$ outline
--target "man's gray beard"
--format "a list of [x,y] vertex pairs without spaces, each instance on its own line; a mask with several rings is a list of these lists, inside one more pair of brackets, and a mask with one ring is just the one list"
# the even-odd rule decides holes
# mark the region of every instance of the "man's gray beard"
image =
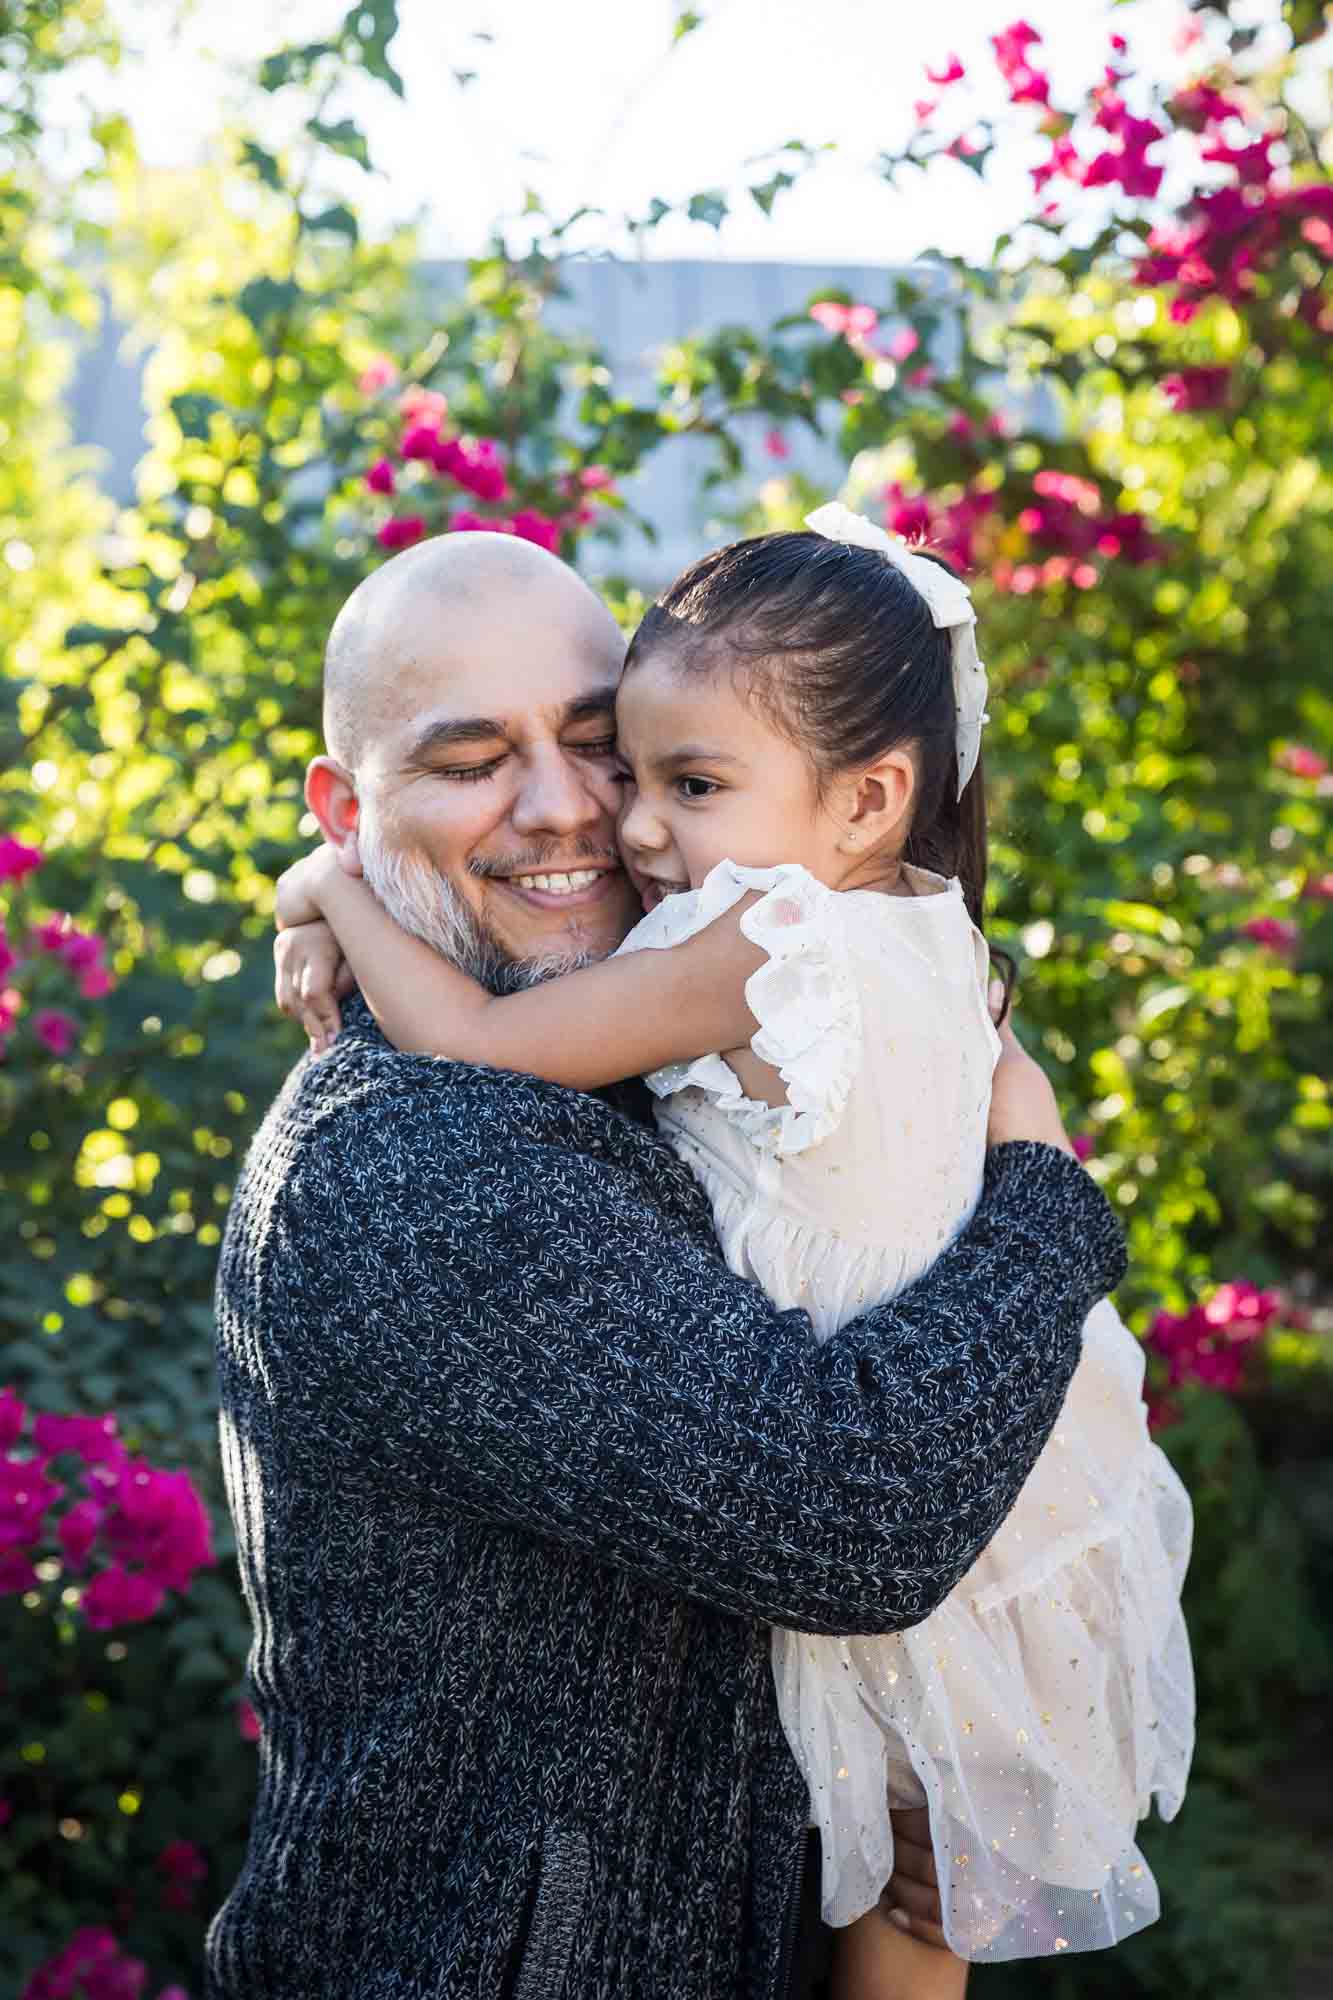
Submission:
[[377,899],[397,924],[496,995],[521,991],[593,962],[591,953],[553,954],[525,960],[515,959],[467,906],[447,878],[423,858],[390,851],[364,818],[358,832],[358,848],[365,880]]

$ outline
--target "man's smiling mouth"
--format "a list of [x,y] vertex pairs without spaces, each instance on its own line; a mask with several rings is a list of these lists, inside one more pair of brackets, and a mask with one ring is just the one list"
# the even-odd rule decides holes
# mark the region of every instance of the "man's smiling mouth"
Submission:
[[530,890],[534,889],[554,894],[574,894],[593,885],[602,874],[610,871],[595,869],[586,869],[566,872],[547,872],[510,876],[511,885]]

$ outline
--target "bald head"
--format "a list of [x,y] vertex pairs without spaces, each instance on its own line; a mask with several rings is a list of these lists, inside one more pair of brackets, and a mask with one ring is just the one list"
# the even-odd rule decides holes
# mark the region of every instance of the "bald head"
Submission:
[[415,682],[449,679],[451,657],[467,644],[468,630],[491,617],[530,628],[531,644],[539,644],[542,632],[558,632],[615,677],[623,656],[623,643],[613,618],[592,590],[563,561],[523,539],[490,532],[462,532],[433,537],[390,559],[361,583],[340,611],[329,636],[324,663],[323,727],[328,752],[349,771],[355,772],[367,748]]

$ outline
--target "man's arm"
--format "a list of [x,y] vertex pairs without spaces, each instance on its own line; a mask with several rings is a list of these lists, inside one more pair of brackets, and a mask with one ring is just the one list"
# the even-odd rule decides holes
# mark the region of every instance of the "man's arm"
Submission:
[[[384,1481],[552,1537],[717,1608],[816,1631],[898,1630],[928,1615],[968,1569],[1012,1504],[1055,1420],[1077,1359],[1083,1317],[1122,1272],[1121,1233],[1103,1197],[1076,1163],[1047,1145],[1007,1144],[990,1156],[985,1194],[971,1227],[920,1282],[819,1348],[803,1313],[776,1311],[756,1286],[731,1274],[697,1228],[697,1193],[661,1208],[634,1161],[584,1152],[577,1118],[564,1145],[537,1144],[497,1130],[487,1104],[498,1083],[473,1072],[477,1116],[455,1101],[443,1141],[438,1083],[402,1088],[327,1121],[291,1195],[309,1262],[302,1285],[318,1328],[281,1365],[297,1431],[322,1466],[353,1480]],[[651,1147],[653,1171],[669,1180],[673,1165]]]

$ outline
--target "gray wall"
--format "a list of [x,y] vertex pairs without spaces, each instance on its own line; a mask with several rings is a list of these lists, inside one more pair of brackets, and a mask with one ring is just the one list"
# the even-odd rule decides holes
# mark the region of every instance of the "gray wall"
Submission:
[[[608,354],[618,391],[638,398],[650,395],[656,351],[673,340],[733,322],[763,328],[785,314],[800,311],[814,290],[838,286],[854,297],[880,302],[888,292],[890,275],[884,267],[715,262],[578,260],[567,267],[568,298],[554,302],[549,313],[554,326],[590,331]],[[706,441],[683,438],[662,446],[625,490],[628,501],[656,525],[661,539],[654,548],[629,529],[619,550],[590,542],[584,566],[594,574],[620,569],[648,585],[673,573],[711,540],[707,508],[699,486],[711,458]],[[79,360],[69,397],[77,441],[102,448],[105,455],[104,485],[119,501],[133,498],[135,465],[144,448],[141,364],[123,355],[124,329],[109,321]],[[786,463],[835,491],[842,471],[836,454],[791,427],[787,433],[793,455]],[[755,418],[748,461],[756,481],[777,469],[762,448],[765,422]],[[429,274],[445,288],[461,281],[462,266],[436,265]],[[932,274],[917,272],[917,283],[927,284]]]

